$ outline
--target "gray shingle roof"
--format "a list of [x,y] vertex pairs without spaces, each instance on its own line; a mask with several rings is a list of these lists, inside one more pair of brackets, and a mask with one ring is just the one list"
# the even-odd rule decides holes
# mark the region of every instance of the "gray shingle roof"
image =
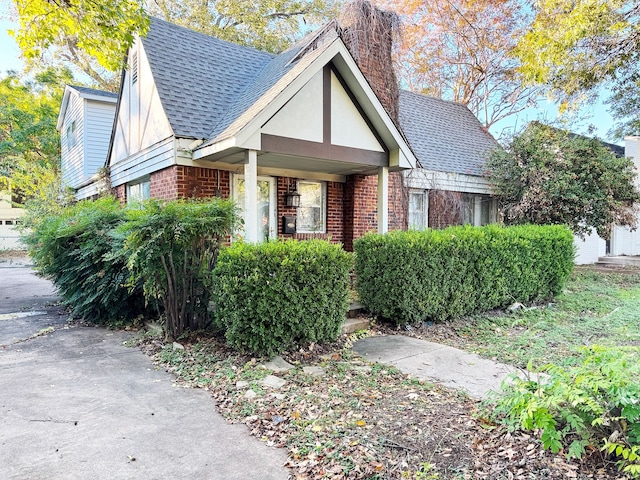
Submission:
[[72,88],[82,94],[92,95],[99,96],[116,99],[118,98],[118,94],[116,93],[100,90],[79,86],[69,85],[70,88]]
[[236,100],[270,62],[274,55],[228,42],[154,18],[148,33],[142,41],[153,72],[154,78],[163,107],[176,136],[207,139],[215,127],[236,102]]
[[496,140],[489,134],[471,111],[464,105],[406,91],[401,91],[399,115],[400,125],[411,148],[423,168],[436,171],[475,175],[482,175],[487,152],[498,146]]

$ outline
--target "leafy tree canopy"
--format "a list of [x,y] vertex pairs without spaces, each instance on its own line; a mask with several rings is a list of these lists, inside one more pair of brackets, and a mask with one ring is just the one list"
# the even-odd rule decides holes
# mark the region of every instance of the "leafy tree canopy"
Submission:
[[13,71],[0,80],[0,190],[19,192],[24,199],[50,195],[50,187],[57,189],[58,185],[60,154],[60,138],[55,126],[65,84],[71,80],[71,74],[67,69],[47,69],[37,74],[33,80],[25,80]]
[[640,4],[637,0],[536,0],[533,5],[536,16],[530,31],[519,40],[515,53],[522,62],[521,72],[528,82],[546,85],[567,107],[584,100],[594,99],[599,86],[609,83],[614,95],[610,101],[612,112],[620,122],[615,134],[636,133],[640,127],[640,108],[628,109],[629,102],[637,106],[640,101]]
[[637,226],[634,205],[640,198],[640,194],[634,184],[636,175],[633,161],[628,158],[618,158],[599,140],[580,136],[533,121],[503,149],[493,151],[487,163],[487,171],[494,193],[499,196],[506,224],[566,224],[578,235],[589,234],[594,228],[602,238],[609,238],[612,225]]
[[160,17],[170,22],[190,28],[212,36],[233,42],[276,53],[285,49],[294,41],[300,37],[303,23],[317,24],[335,16],[340,2],[333,2],[325,0],[266,0],[258,2],[245,0],[206,0],[157,0],[149,5],[149,13]]
[[73,59],[75,51],[81,51],[93,58],[105,69],[115,71],[122,67],[126,50],[131,44],[136,33],[144,33],[148,26],[148,20],[141,0],[14,0],[18,15],[19,28],[14,34],[19,46],[26,58],[38,58],[51,47],[58,47],[67,50]]

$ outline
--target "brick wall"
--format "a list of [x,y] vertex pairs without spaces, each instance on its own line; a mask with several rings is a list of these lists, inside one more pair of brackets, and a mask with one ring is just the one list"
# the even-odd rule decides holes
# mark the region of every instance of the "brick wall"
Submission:
[[[362,175],[350,175],[345,185],[344,206],[344,242],[345,250],[353,251],[353,241],[372,231],[377,231],[377,197],[378,179],[377,175],[366,176]],[[407,221],[408,198],[406,194],[406,190],[403,186],[402,174],[398,172],[391,172],[389,178],[389,230],[406,229]]]
[[126,202],[126,185],[123,184],[116,187],[112,189],[113,192],[116,198],[123,204]]
[[332,242],[339,243],[343,241],[343,195],[344,189],[342,183],[334,182],[327,182],[326,226],[326,233],[307,233],[283,234],[282,216],[296,216],[296,208],[285,206],[285,194],[289,188],[289,184],[294,189],[297,179],[286,177],[277,177],[277,212],[276,217],[278,224],[278,236],[282,238],[292,238],[302,240],[306,240],[315,238],[332,240]]
[[178,198],[209,198],[218,194],[227,199],[230,195],[230,175],[228,171],[224,171],[199,167],[181,166],[173,166],[151,174],[150,194],[152,198],[170,200]]

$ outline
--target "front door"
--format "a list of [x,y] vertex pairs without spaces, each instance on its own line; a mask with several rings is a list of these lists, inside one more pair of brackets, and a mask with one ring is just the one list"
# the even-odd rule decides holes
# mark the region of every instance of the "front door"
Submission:
[[[257,210],[258,234],[258,241],[261,243],[271,238],[277,238],[276,217],[276,185],[275,178],[258,176],[257,181],[257,204],[255,207]],[[233,197],[242,213],[242,217],[246,220],[245,209],[245,182],[244,175],[234,175],[233,192]],[[241,228],[237,233],[244,237],[244,228]]]

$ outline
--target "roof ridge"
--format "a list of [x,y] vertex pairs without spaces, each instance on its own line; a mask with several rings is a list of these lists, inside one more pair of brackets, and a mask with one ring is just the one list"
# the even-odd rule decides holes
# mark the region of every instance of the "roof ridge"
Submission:
[[416,92],[406,89],[400,89],[400,93],[407,93],[424,98],[430,99],[459,106],[463,107],[468,109],[468,106],[460,102],[452,100],[443,99],[439,97]]

